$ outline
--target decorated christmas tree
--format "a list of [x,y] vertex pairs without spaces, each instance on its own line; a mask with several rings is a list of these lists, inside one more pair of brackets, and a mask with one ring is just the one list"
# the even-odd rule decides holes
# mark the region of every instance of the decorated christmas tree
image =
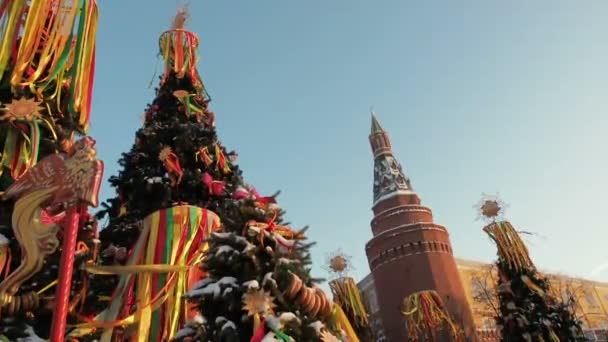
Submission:
[[[118,175],[109,178],[118,195],[108,201],[99,216],[109,216],[109,225],[100,232],[102,246],[99,265],[86,267],[92,275],[87,300],[80,312],[80,321],[69,335],[80,341],[166,341],[186,338],[204,341],[245,341],[273,329],[279,337],[289,333],[297,341],[320,340],[319,333],[329,334],[319,321],[337,317],[330,302],[321,290],[313,286],[309,273],[309,245],[303,244],[304,235],[281,225],[281,212],[276,205],[274,196],[264,198],[244,182],[236,162],[236,153],[227,151],[219,141],[214,124],[215,116],[209,108],[210,99],[196,68],[199,37],[183,28],[187,13],[181,10],[174,20],[173,27],[160,36],[160,51],[166,67],[154,99],[145,112],[143,127],[137,131],[134,145],[119,161],[122,168]],[[332,332],[337,333],[336,325],[328,324]]]
[[537,270],[530,257],[526,246],[510,222],[496,220],[500,217],[504,206],[498,199],[489,197],[482,200],[479,205],[480,213],[491,221],[483,229],[496,244],[498,257],[496,264],[498,272],[497,292],[499,301],[500,315],[496,317],[497,325],[501,331],[502,341],[585,341],[580,322],[571,310],[571,306],[552,295],[549,280]]
[[194,303],[202,314],[184,328],[178,336],[180,340],[193,339],[199,341],[359,341],[346,315],[338,305],[333,304],[310,276],[310,244],[304,244],[304,231],[295,231],[280,223],[277,209],[259,203],[251,199],[244,199],[231,205],[233,212],[225,212],[223,218],[223,231],[212,234],[207,255],[202,266],[208,277],[195,285],[185,296]]
[[[64,329],[57,318],[66,316],[69,306],[78,306],[86,286],[86,276],[82,270],[83,263],[94,261],[97,240],[96,221],[87,214],[86,203],[96,205],[98,187],[101,177],[101,164],[95,161],[94,141],[87,139],[75,144],[75,139],[87,132],[89,122],[94,66],[97,7],[94,1],[1,0],[0,15],[2,22],[0,29],[0,118],[0,190],[3,195],[0,204],[0,339],[15,341],[21,338],[38,336],[48,338],[54,323],[56,332]],[[66,210],[78,205],[74,219],[77,229],[70,229]],[[86,173],[76,174],[78,168]],[[63,290],[62,298],[57,297]]]

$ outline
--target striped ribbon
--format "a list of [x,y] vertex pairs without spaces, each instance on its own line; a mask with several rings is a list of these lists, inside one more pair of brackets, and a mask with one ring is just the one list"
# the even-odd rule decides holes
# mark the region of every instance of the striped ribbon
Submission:
[[[134,333],[128,340],[141,342],[153,341],[158,342],[171,340],[192,313],[190,308],[184,304],[182,296],[203,275],[195,271],[196,277],[192,277],[192,270],[196,269],[206,249],[206,240],[214,230],[219,227],[219,217],[213,212],[193,206],[178,206],[154,212],[144,219],[142,232],[126,265],[122,266],[87,266],[89,273],[102,274],[121,274],[120,280],[107,309],[101,313],[92,321],[74,326],[78,328],[69,335],[75,337],[85,335],[95,328],[106,328],[100,342],[110,342],[114,333],[114,327],[132,325]],[[133,291],[137,306],[136,311],[123,318],[118,317],[125,306],[129,306],[128,294]]]

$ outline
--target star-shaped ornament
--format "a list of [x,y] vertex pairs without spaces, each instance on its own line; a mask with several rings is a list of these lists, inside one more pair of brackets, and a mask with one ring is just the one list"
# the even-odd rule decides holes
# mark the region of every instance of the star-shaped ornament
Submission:
[[482,194],[482,198],[475,207],[478,211],[479,217],[482,217],[484,220],[494,222],[498,220],[503,216],[506,206],[506,204],[496,195],[490,195]]
[[169,158],[172,153],[172,149],[170,147],[166,146],[164,148],[163,147],[159,153],[159,160],[164,162],[165,161]]
[[243,296],[243,310],[246,311],[249,316],[253,316],[256,314],[263,314],[270,313],[276,308],[276,304],[274,303],[274,299],[268,292],[261,290],[251,290]]
[[13,99],[10,104],[5,104],[3,110],[3,114],[0,119],[11,121],[22,120],[30,122],[40,118],[41,116],[40,111],[44,109],[42,105],[41,101],[38,101],[33,98],[25,99],[27,98],[22,98],[17,100]]

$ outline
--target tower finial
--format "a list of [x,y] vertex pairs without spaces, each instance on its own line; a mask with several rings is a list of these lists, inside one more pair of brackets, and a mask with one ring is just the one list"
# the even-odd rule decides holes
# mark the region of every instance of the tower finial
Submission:
[[382,132],[384,132],[383,128],[382,128],[377,119],[372,107],[371,114],[372,119],[371,128],[371,135]]

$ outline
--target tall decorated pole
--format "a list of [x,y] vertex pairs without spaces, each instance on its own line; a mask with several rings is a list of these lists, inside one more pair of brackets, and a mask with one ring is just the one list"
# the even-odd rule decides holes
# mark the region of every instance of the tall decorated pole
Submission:
[[[96,0],[0,0],[0,16],[3,24],[0,28],[0,101],[2,105],[0,115],[0,190],[4,195],[0,207],[0,240],[8,242],[2,253],[5,262],[0,262],[0,324],[3,328],[0,337],[12,340],[23,338],[49,338],[54,341],[61,336],[69,309],[79,303],[87,282],[80,265],[93,260],[96,248],[96,230],[94,220],[86,213],[88,205],[96,205],[102,166],[100,162],[89,163],[82,153],[94,151],[92,139],[88,138],[75,143],[75,139],[88,132],[95,61],[95,42],[98,14]],[[52,321],[54,333],[50,336]]]
[[372,339],[369,323],[369,317],[360,292],[354,279],[347,274],[353,267],[349,256],[338,250],[329,255],[327,261],[326,268],[334,278],[329,283],[334,302],[341,307],[352,324],[353,328],[353,332],[359,340],[366,341]]
[[575,316],[568,305],[553,295],[547,278],[538,272],[529,254],[527,247],[510,221],[501,220],[505,205],[495,196],[484,196],[477,206],[480,213],[489,223],[482,229],[496,245],[498,259],[496,263],[498,274],[497,288],[500,313],[496,318],[497,325],[501,333],[501,340],[506,342],[517,341],[551,341],[555,342],[574,341],[585,341],[580,322]]
[[[13,225],[24,252],[22,265],[0,284],[0,293],[11,302],[10,297],[14,295],[15,289],[35,272],[40,271],[48,252],[57,247],[58,242],[54,234],[63,225],[63,242],[55,300],[56,305],[51,334],[51,341],[63,341],[69,307],[71,284],[78,232],[80,212],[89,205],[97,207],[99,190],[103,174],[103,163],[95,158],[94,139],[84,138],[76,143],[69,154],[56,154],[48,156],[39,162],[22,177],[10,186],[5,193],[5,199],[16,199],[16,206],[13,216]],[[44,224],[43,214],[60,214],[64,213],[66,224],[59,224],[51,219],[48,225]],[[14,297],[12,306],[19,302],[19,298]],[[49,249],[38,250],[39,246],[45,246]]]

